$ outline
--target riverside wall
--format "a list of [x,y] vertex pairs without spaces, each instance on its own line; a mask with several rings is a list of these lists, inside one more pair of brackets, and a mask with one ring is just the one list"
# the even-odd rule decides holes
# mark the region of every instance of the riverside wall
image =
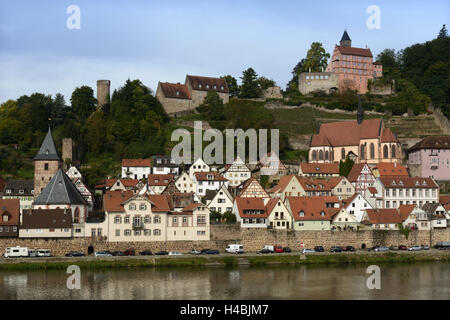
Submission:
[[6,247],[19,246],[40,249],[50,249],[53,256],[61,256],[71,251],[78,251],[87,254],[91,251],[97,251],[108,250],[112,251],[133,249],[137,252],[145,250],[156,252],[161,250],[187,252],[193,248],[199,249],[208,248],[223,251],[229,243],[239,243],[243,245],[245,251],[250,252],[259,250],[265,245],[276,245],[287,246],[296,251],[300,250],[302,246],[310,248],[322,245],[327,251],[332,246],[344,246],[351,245],[358,249],[380,245],[389,246],[402,244],[408,246],[425,244],[432,246],[441,241],[450,241],[450,228],[428,231],[419,231],[415,230],[410,232],[408,239],[398,231],[369,230],[363,231],[279,231],[267,229],[242,229],[237,225],[211,225],[211,240],[205,241],[135,242],[109,242],[102,238],[45,239],[20,239],[16,238],[0,239],[0,253],[4,253]]

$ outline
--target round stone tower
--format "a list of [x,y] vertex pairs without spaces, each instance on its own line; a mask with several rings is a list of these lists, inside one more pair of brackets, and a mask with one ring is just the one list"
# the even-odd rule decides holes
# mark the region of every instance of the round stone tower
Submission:
[[102,109],[110,104],[110,85],[111,81],[109,80],[97,80],[97,91],[98,109]]

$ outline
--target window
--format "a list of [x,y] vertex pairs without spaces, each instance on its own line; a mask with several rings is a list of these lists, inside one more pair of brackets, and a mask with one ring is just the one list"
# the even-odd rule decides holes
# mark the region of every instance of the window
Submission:
[[3,222],[7,222],[9,219],[9,217],[6,213],[4,216],[3,214],[2,220]]
[[121,223],[121,217],[119,216],[115,216],[114,219],[114,223],[117,224]]
[[47,171],[49,170],[49,166],[48,163],[45,163],[44,166],[44,170]]
[[153,232],[154,235],[156,236],[160,236],[161,234],[161,230],[159,229],[155,229]]
[[144,223],[151,223],[151,220],[150,216],[145,216],[144,219]]
[[370,158],[373,159],[375,158],[375,148],[373,143],[371,143],[370,146]]
[[159,216],[155,216],[154,219],[153,218],[155,224],[157,224],[161,223],[161,218]]
[[131,223],[130,222],[130,216],[126,216],[124,219],[124,223],[127,224]]
[[150,236],[151,234],[151,230],[149,229],[145,229],[144,232],[144,236]]
[[136,205],[134,204],[130,204],[129,206],[129,210],[132,211],[136,210]]
[[143,211],[147,209],[147,208],[146,204],[140,204],[139,209],[139,210]]
[[387,159],[388,157],[388,147],[386,144],[383,148],[383,158]]
[[131,230],[127,229],[125,230],[124,231],[124,235],[127,236],[131,236]]
[[346,155],[345,148],[342,148],[341,151],[341,159],[344,160]]
[[120,229],[116,229],[115,232],[115,236],[119,237],[120,235]]

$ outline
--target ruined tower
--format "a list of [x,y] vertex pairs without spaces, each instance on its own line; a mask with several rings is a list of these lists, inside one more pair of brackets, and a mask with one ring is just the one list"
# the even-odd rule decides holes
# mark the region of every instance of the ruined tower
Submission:
[[34,164],[34,197],[36,198],[50,181],[60,168],[61,168],[62,162],[57,152],[54,141],[52,135],[50,126],[48,132],[43,142],[37,155],[33,158]]
[[62,141],[62,158],[64,165],[64,171],[65,171],[69,168],[66,166],[66,162],[68,158],[72,164],[73,158],[73,140],[70,138],[64,138]]
[[110,80],[97,80],[97,91],[98,109],[104,109],[109,107],[110,101]]

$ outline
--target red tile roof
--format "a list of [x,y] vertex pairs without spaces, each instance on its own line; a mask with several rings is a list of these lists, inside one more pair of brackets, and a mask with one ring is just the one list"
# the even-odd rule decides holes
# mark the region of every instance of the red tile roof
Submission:
[[417,205],[412,204],[406,205],[405,204],[399,206],[398,211],[402,219],[402,221],[406,220],[409,216],[416,206]]
[[122,167],[151,167],[151,160],[149,159],[123,159],[122,162]]
[[192,212],[195,209],[204,205],[200,203],[193,203],[191,204],[190,204],[184,208],[183,209],[182,211],[188,211]]
[[327,180],[321,179],[317,179],[306,177],[297,177],[298,180],[302,186],[305,191],[331,191],[332,187],[330,185]]
[[356,120],[352,121],[342,121],[326,123],[321,124],[318,134],[313,135],[311,142],[311,147],[324,146],[359,146],[361,139],[375,139],[380,137],[380,132],[382,127],[383,119],[366,119],[359,125]]
[[386,176],[409,176],[406,168],[400,164],[398,163],[388,163],[382,162],[377,164],[375,168],[377,168],[379,173],[381,177]]
[[303,173],[308,174],[339,174],[339,167],[337,163],[312,163],[302,162],[301,164],[300,162],[300,167]]
[[122,203],[127,200],[134,196],[134,192],[130,190],[131,191],[106,191],[106,192],[103,199],[103,207],[106,212],[123,212],[124,210]]
[[368,217],[367,221],[371,224],[395,224],[402,223],[404,220],[397,210],[398,209],[367,209],[366,212]]
[[[263,198],[246,198],[236,197],[235,199],[238,211],[241,218],[267,218],[268,216],[268,212],[266,211],[266,207],[265,207]],[[251,211],[254,210],[262,211],[262,213],[258,214],[250,214],[246,212]]]
[[187,75],[187,78],[190,83],[193,90],[197,90],[204,91],[214,90],[221,93],[229,93],[229,90],[227,85],[224,79],[209,77]]
[[347,55],[362,56],[369,57],[373,57],[373,56],[370,49],[357,48],[353,47],[339,46],[337,46],[337,48],[341,54]]
[[444,205],[450,203],[450,195],[440,195],[439,198],[439,202]]
[[328,178],[328,183],[331,188],[335,188],[345,177],[340,176],[338,177],[333,177],[329,179]]
[[[20,200],[18,199],[0,199],[0,226],[19,225],[20,204]],[[5,214],[9,215],[8,221],[3,221],[2,216]]]
[[[209,171],[211,172],[196,172],[195,175],[197,181],[229,181],[217,172],[213,171]],[[211,175],[212,176],[210,180],[207,175]]]
[[148,177],[148,185],[151,186],[167,186],[170,182],[174,180],[174,175],[168,174],[149,174]]
[[416,144],[407,151],[409,152],[421,149],[450,149],[450,136],[430,136],[425,138],[421,141]]
[[361,172],[366,164],[367,163],[357,163],[353,165],[353,166],[347,177],[347,179],[351,182],[356,182],[361,173]]
[[378,193],[375,187],[369,187],[368,189],[371,194],[377,194]]
[[392,132],[389,128],[384,128],[383,132],[382,133],[380,142],[383,143],[387,143],[391,142],[394,143],[398,143],[398,141],[394,134]]
[[438,188],[438,186],[431,178],[419,177],[379,177],[380,181],[381,181],[385,188]]
[[160,81],[160,85],[164,95],[166,98],[185,99],[191,99],[190,93],[187,85],[178,83],[177,84],[173,83],[161,83]]
[[[326,202],[320,197],[287,197],[291,211],[295,220],[298,221],[320,220],[324,221],[331,220],[332,209],[331,213],[326,207]],[[304,212],[304,217],[300,216],[300,212]],[[324,216],[320,215],[323,211]]]

